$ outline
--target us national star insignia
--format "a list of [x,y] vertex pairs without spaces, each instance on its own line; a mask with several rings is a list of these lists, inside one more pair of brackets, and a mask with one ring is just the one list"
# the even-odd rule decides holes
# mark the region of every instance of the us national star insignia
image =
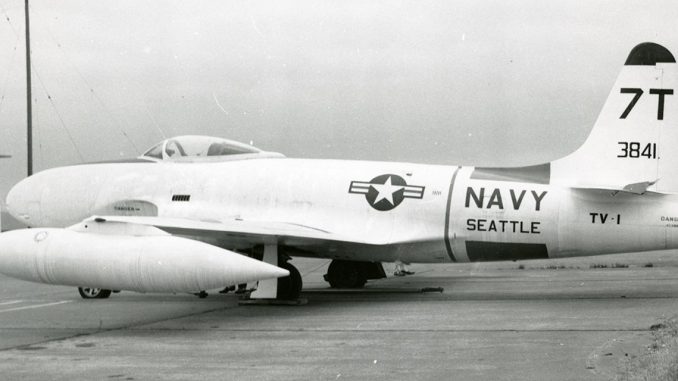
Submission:
[[366,199],[370,206],[379,211],[387,211],[393,209],[402,203],[405,198],[423,199],[425,187],[419,186],[408,185],[402,177],[394,174],[385,174],[376,177],[368,182],[360,181],[352,181],[349,189],[349,193],[358,194],[364,194]]

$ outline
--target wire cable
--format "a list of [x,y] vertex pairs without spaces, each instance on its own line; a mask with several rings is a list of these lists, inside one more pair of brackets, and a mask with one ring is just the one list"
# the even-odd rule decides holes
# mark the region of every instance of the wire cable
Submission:
[[7,86],[13,69],[20,37],[16,29],[12,23],[4,7],[0,4],[0,11],[3,15],[8,24],[12,30],[16,38],[15,43],[13,49],[12,58],[11,56],[9,67],[4,78],[2,88],[2,93],[0,96],[0,111],[2,110],[2,106],[4,102],[8,86]]
[[[115,116],[82,73],[73,62],[64,50],[61,43],[57,39],[51,29],[45,25],[41,25],[41,28],[47,31],[47,33],[59,50],[63,56],[65,61],[72,67],[94,98],[108,115],[121,133],[132,146],[138,155],[142,154],[134,142],[129,136],[118,119]],[[31,10],[35,13],[31,6]]]
[[36,76],[52,107],[59,120],[62,127],[66,133],[68,137],[79,157],[82,162],[85,161],[71,133],[68,128],[67,128],[62,116],[55,104],[53,99],[46,87],[41,77],[36,70],[35,72]]

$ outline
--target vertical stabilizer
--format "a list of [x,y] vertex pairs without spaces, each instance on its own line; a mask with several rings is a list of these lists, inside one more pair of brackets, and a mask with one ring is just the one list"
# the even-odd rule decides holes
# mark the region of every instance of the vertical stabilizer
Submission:
[[678,88],[678,66],[673,55],[663,46],[653,43],[642,43],[634,48],[629,55],[587,140],[578,150],[566,157],[552,163],[552,182],[567,186],[627,190],[641,193],[645,191],[678,192]]

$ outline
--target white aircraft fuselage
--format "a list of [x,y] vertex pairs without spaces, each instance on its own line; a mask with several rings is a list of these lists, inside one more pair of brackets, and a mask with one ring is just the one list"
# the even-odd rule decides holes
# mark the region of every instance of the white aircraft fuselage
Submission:
[[[549,184],[550,164],[521,168],[480,168],[381,162],[269,158],[208,163],[150,162],[81,165],[52,169],[33,176],[14,188],[8,200],[10,211],[32,227],[67,227],[93,215],[157,216],[220,223],[230,221],[270,221],[309,227],[330,234],[323,243],[297,241],[281,235],[277,242],[282,246],[289,246],[297,255],[379,262],[458,262],[552,258],[678,248],[678,196],[653,193],[637,194],[600,189],[576,189]],[[232,240],[206,239],[229,249],[238,249],[239,241]],[[241,246],[252,245],[247,239]]]

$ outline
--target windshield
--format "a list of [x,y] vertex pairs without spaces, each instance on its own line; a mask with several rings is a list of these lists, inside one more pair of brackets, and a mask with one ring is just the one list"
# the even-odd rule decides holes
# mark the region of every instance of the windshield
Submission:
[[255,147],[242,143],[221,138],[205,136],[187,135],[168,139],[156,145],[147,151],[142,156],[144,157],[163,160],[168,160],[177,159],[185,157],[189,158],[222,156],[244,154],[253,154],[262,153],[263,151]]

